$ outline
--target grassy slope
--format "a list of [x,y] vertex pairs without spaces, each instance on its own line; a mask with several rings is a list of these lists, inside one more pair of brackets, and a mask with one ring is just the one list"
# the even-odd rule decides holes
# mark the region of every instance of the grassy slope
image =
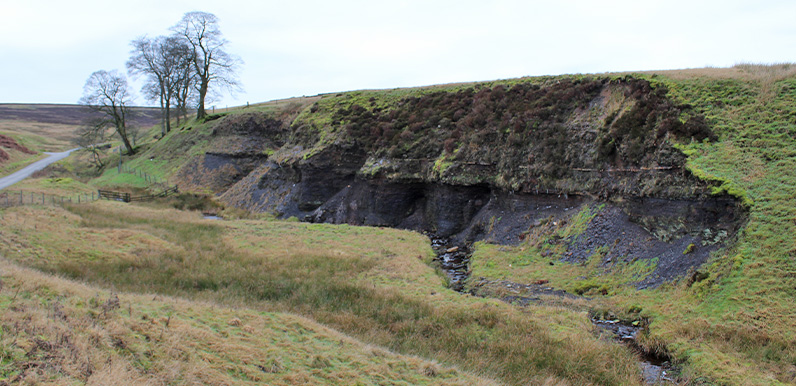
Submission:
[[0,176],[5,176],[17,171],[34,162],[47,157],[43,154],[27,154],[17,150],[3,149],[9,156],[9,159],[3,162],[0,162]]
[[442,279],[426,264],[432,256],[425,236],[399,230],[273,221],[238,221],[210,222],[199,218],[198,214],[104,202],[64,209],[23,207],[5,210],[0,218],[3,231],[0,252],[9,259],[45,270],[109,285],[123,291],[138,291],[178,296],[259,310],[296,312],[370,343],[406,354],[418,355],[514,384],[637,384],[638,370],[628,351],[594,336],[585,314],[558,307],[536,306],[521,310],[497,301],[463,296],[445,288]]
[[402,356],[359,342],[304,318],[288,314],[256,311],[152,295],[120,294],[47,275],[0,260],[0,305],[4,310],[0,317],[0,384],[92,384],[96,385],[265,384],[273,385],[338,384],[378,384],[386,379],[405,385],[486,385],[492,383],[462,372],[413,357]]
[[[651,318],[650,333],[643,341],[650,349],[668,349],[679,359],[687,361],[687,368],[695,378],[702,376],[720,384],[796,384],[796,240],[793,236],[796,232],[796,130],[796,66],[738,66],[731,69],[682,71],[640,75],[669,89],[670,98],[695,106],[696,112],[703,113],[720,137],[719,142],[682,144],[681,148],[690,156],[688,166],[697,176],[722,183],[716,192],[727,191],[743,199],[749,206],[749,221],[733,248],[720,252],[704,270],[702,280],[692,285],[686,282],[653,290],[636,291],[621,285],[633,280],[622,272],[605,273],[605,266],[549,266],[559,255],[542,258],[539,238],[516,248],[497,248],[488,244],[477,248],[473,265],[473,275],[525,282],[545,279],[555,286],[573,291],[584,291],[598,297],[593,307],[606,307],[628,318]],[[644,271],[626,267],[634,276]],[[558,230],[542,234],[543,238],[563,231]],[[643,309],[640,315],[626,311]]]
[[[729,69],[712,69],[641,74],[644,78],[667,87],[671,98],[693,105],[696,111],[704,113],[721,140],[714,144],[683,144],[682,149],[690,156],[689,167],[699,176],[724,182],[723,189],[743,198],[750,204],[748,225],[733,249],[719,253],[705,270],[706,278],[690,286],[682,283],[655,290],[635,291],[614,282],[615,277],[601,277],[601,267],[571,267],[553,270],[548,264],[551,258],[543,258],[526,245],[516,249],[483,246],[476,251],[475,275],[506,278],[522,282],[544,279],[574,291],[576,287],[596,296],[603,288],[610,296],[599,297],[591,305],[631,318],[647,317],[651,319],[650,333],[643,342],[649,347],[669,350],[679,359],[685,360],[693,378],[725,384],[771,384],[796,382],[796,345],[794,315],[796,290],[795,241],[796,200],[793,193],[796,183],[793,117],[796,113],[796,83],[791,66],[740,66]],[[152,174],[169,177],[190,154],[199,153],[208,143],[202,141],[210,126],[193,124],[192,132],[176,131],[132,161]],[[365,91],[325,96],[319,103],[364,103],[375,97],[377,103],[387,104],[404,96],[422,94],[424,89]],[[595,287],[578,285],[577,278],[584,275],[598,277]],[[645,267],[634,267],[631,274],[643,273]],[[320,136],[322,143],[331,141],[333,136]],[[489,271],[485,271],[485,264],[494,261]],[[437,89],[463,87],[451,84]],[[239,297],[229,295],[231,301],[242,301]],[[519,258],[523,264],[508,266]],[[193,296],[186,287],[182,293]],[[641,314],[626,311],[642,309]],[[273,109],[267,105],[255,108]],[[156,161],[147,161],[154,154]]]
[[[703,113],[721,139],[714,144],[682,144],[681,148],[690,155],[689,166],[696,175],[724,183],[721,189],[740,197],[750,204],[749,223],[735,248],[718,256],[707,271],[708,278],[690,287],[683,284],[658,290],[637,292],[621,285],[646,272],[649,267],[636,266],[617,269],[607,275],[601,266],[550,266],[549,261],[558,259],[554,255],[545,258],[531,245],[516,250],[485,245],[475,251],[474,275],[528,282],[544,279],[570,291],[611,294],[592,306],[612,308],[615,313],[642,307],[642,315],[626,315],[630,318],[652,318],[651,333],[645,343],[648,347],[670,350],[681,360],[687,360],[694,377],[703,376],[726,384],[793,382],[796,377],[796,340],[793,314],[794,280],[794,214],[793,189],[796,184],[794,173],[794,82],[793,68],[785,66],[739,66],[729,69],[712,69],[641,74],[636,75],[669,89],[669,96],[678,102],[693,105],[695,113]],[[177,131],[164,141],[153,146],[146,155],[155,155],[167,168],[142,156],[137,162],[154,173],[171,174],[187,159],[186,155],[201,153],[208,144],[210,124],[194,125],[193,135]],[[403,89],[379,91],[361,91],[325,96],[317,102],[319,111],[332,111],[356,104],[374,104],[385,109],[402,98],[440,90],[454,91],[473,85],[448,85],[426,89]],[[305,130],[319,130],[317,147],[303,150],[309,157],[320,146],[334,142],[339,132],[322,130],[330,125],[329,116],[310,114],[307,108],[297,117],[308,125]],[[555,232],[570,232],[566,228]]]
[[725,190],[737,190],[751,202],[749,221],[735,248],[718,257],[709,270],[710,276],[685,296],[679,310],[686,317],[676,321],[671,318],[662,318],[661,335],[674,341],[673,347],[682,354],[693,353],[694,365],[714,370],[717,377],[725,369],[721,360],[738,363],[737,378],[749,382],[757,377],[761,383],[774,382],[773,378],[790,383],[796,382],[796,258],[796,195],[796,121],[796,68],[791,66],[775,67],[738,67],[740,74],[734,78],[715,80],[700,78],[672,81],[671,92],[674,97],[693,104],[704,111],[722,137],[719,143],[711,145],[695,144],[688,149],[692,152],[690,165],[696,173],[725,181]]

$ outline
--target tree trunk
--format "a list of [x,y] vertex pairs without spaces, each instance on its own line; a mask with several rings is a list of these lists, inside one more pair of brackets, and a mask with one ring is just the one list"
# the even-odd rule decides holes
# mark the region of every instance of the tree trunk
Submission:
[[204,118],[208,115],[205,110],[205,99],[208,89],[207,83],[203,79],[199,92],[199,102],[197,112],[197,119],[199,120]]
[[167,97],[165,107],[165,123],[166,127],[165,132],[163,135],[166,133],[170,132],[171,129],[170,124],[170,112],[171,108],[169,99]]
[[[164,98],[162,92],[160,97],[161,113],[161,137],[165,136],[165,135],[167,131],[166,127],[168,120],[166,112],[164,109]],[[162,91],[162,86],[161,89]]]
[[132,155],[135,154],[134,150],[126,134],[126,132],[123,136],[121,132],[119,132],[120,136],[127,151],[128,155]]

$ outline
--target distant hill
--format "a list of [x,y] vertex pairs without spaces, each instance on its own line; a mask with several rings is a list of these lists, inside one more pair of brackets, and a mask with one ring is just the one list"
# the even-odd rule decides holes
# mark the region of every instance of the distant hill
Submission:
[[[31,122],[73,125],[79,125],[85,122],[88,113],[84,106],[78,105],[54,104],[0,104],[0,120],[13,120]],[[146,107],[133,107],[134,114],[131,124],[146,127],[155,125],[160,121],[160,111],[158,108]]]
[[[10,136],[21,145],[37,152],[54,151],[63,151],[74,147],[72,141],[75,130],[87,121],[90,113],[84,106],[78,105],[48,104],[0,104],[0,134]],[[158,124],[160,120],[160,113],[158,108],[144,107],[133,107],[134,115],[130,121],[130,125],[146,129]],[[8,172],[33,161],[32,157],[11,157],[16,166],[12,167],[6,166],[6,170],[0,169],[0,171]]]

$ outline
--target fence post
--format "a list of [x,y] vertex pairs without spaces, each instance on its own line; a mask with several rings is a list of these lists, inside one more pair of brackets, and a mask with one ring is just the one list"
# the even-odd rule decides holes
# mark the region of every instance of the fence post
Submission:
[[46,204],[45,203],[45,195],[46,194],[42,193],[42,205]]

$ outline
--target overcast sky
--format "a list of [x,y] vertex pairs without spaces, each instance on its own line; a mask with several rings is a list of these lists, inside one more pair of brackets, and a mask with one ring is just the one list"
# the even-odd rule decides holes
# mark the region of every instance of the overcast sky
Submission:
[[[189,10],[215,13],[228,43],[227,51],[241,57],[245,63],[238,74],[245,90],[211,103],[220,107],[330,92],[370,88],[389,88],[555,74],[690,68],[710,66],[726,67],[741,62],[767,63],[796,62],[796,1],[708,1],[692,0],[642,1],[519,1],[507,0],[480,1],[270,0],[253,1],[231,0],[146,0],[124,1],[102,0],[0,0],[0,103],[77,103],[86,80],[95,70],[124,70],[132,39],[142,35],[163,35]],[[137,104],[147,104],[138,92]]]

